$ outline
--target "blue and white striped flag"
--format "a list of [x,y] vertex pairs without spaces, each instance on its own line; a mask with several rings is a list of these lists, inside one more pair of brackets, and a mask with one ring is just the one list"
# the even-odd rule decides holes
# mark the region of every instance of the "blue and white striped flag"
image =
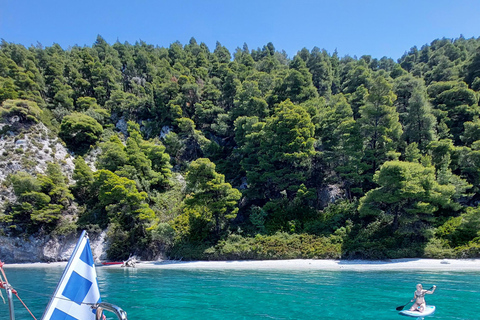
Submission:
[[95,320],[95,311],[90,306],[101,301],[93,258],[88,237],[84,230],[65,269],[61,279],[41,320]]

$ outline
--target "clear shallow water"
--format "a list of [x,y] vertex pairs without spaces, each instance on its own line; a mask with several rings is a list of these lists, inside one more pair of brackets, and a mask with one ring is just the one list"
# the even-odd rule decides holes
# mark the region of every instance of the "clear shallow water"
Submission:
[[[99,267],[97,271],[103,301],[117,304],[128,312],[129,319],[227,319],[231,320],[252,319],[409,319],[398,315],[395,308],[406,303],[412,298],[416,283],[421,282],[427,288],[434,284],[438,287],[434,295],[427,296],[427,303],[436,305],[437,313],[427,319],[449,319],[480,320],[480,272],[386,272],[368,271],[364,272],[342,271],[291,271],[179,270],[105,268]],[[6,268],[7,277],[37,318],[40,318],[64,268],[35,268],[31,269],[19,268]],[[32,319],[17,300],[15,301],[16,319]],[[8,306],[0,303],[0,319],[8,319]],[[109,319],[115,319],[108,312]]]

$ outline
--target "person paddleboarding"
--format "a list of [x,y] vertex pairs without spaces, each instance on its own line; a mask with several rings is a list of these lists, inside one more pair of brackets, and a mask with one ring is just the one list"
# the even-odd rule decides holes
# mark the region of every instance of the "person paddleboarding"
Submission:
[[410,311],[417,311],[422,313],[425,309],[426,305],[425,296],[427,294],[433,294],[436,288],[434,284],[431,290],[424,290],[422,284],[417,284],[416,286],[416,290],[414,294],[414,297],[410,302],[416,301],[415,302],[409,310]]

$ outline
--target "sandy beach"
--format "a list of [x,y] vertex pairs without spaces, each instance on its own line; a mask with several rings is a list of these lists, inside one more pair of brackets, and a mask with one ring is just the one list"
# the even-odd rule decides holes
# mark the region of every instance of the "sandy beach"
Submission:
[[[456,272],[469,271],[480,271],[480,259],[397,259],[376,261],[358,260],[320,260],[297,259],[293,260],[272,260],[250,261],[176,261],[169,260],[159,261],[141,261],[136,264],[136,268],[141,269],[187,269],[224,270],[296,270],[363,271],[396,271],[407,270],[430,271],[452,271]],[[64,268],[67,262],[55,262],[53,263],[37,263],[15,264],[6,264],[4,268],[32,268],[39,267]],[[120,268],[120,265],[115,265],[105,266],[99,265],[100,268]]]
[[138,268],[184,269],[226,269],[249,270],[336,270],[367,271],[372,270],[376,271],[383,270],[420,270],[463,271],[480,271],[480,259],[465,260],[443,259],[445,260],[429,259],[393,259],[395,260],[381,261],[349,260],[274,260],[252,261],[205,261],[183,262],[174,261],[152,262],[144,262],[137,264]]

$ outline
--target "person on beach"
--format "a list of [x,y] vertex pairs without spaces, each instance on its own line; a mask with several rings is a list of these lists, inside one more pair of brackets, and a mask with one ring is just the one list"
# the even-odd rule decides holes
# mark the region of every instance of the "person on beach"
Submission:
[[416,290],[414,294],[414,298],[410,302],[416,301],[415,302],[409,310],[412,311],[417,311],[422,312],[425,310],[426,304],[425,298],[425,294],[433,294],[436,288],[435,284],[432,290],[431,291],[427,290],[424,290],[422,284],[417,284],[416,286]]

